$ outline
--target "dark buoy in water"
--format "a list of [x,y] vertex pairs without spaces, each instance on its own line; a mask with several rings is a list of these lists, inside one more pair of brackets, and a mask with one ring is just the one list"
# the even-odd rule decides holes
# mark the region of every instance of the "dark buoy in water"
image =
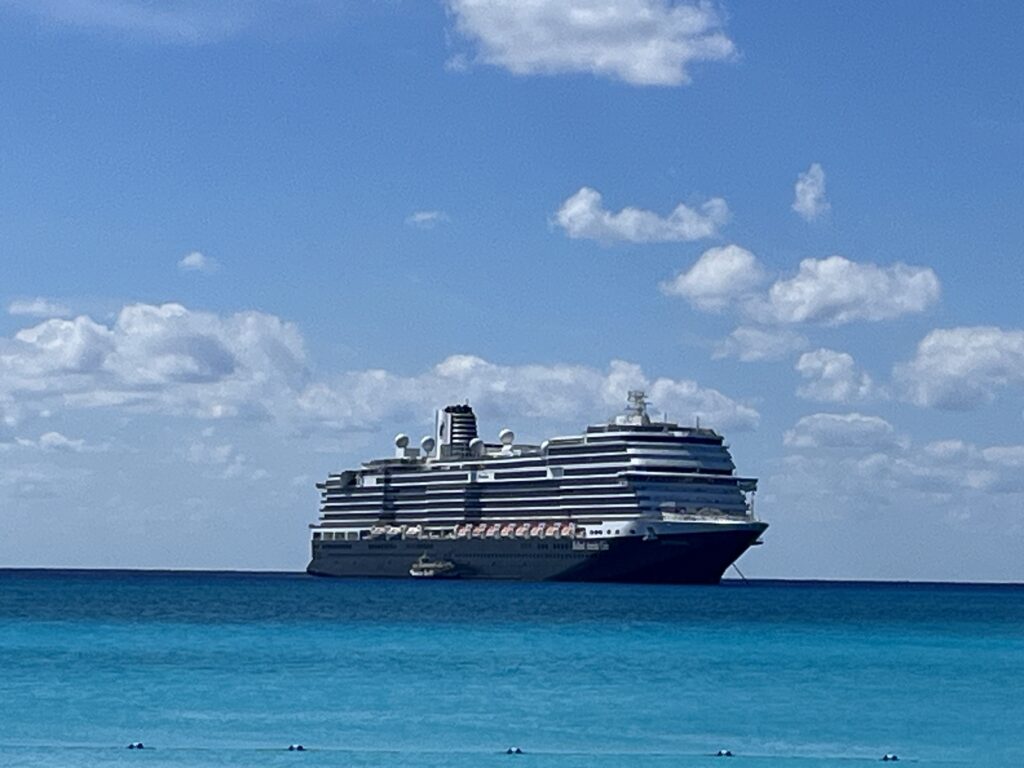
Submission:
[[725,749],[722,749],[717,752],[715,756],[720,757],[732,757],[733,753],[729,750]]
[[136,743],[131,743],[126,747],[129,749],[144,749],[144,745],[141,741]]
[[305,751],[305,747],[300,744],[292,744],[288,746],[288,751]]
[[506,750],[506,754],[523,754],[523,751],[517,746],[513,746],[515,747],[510,747]]
[[880,759],[883,761],[898,761],[899,759],[897,755],[893,753],[887,753]]

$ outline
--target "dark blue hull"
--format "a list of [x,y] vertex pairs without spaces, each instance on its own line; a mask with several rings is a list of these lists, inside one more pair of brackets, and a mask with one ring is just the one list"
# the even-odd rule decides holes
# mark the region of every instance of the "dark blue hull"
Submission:
[[655,538],[627,537],[593,540],[557,539],[375,539],[352,541],[314,541],[311,561],[306,570],[313,575],[343,577],[410,577],[409,569],[420,556],[426,554],[430,559],[450,561],[456,566],[455,575],[461,578],[493,579],[688,584],[714,584],[719,582],[725,570],[753,544],[767,527],[766,523],[749,523],[717,530],[661,535]]

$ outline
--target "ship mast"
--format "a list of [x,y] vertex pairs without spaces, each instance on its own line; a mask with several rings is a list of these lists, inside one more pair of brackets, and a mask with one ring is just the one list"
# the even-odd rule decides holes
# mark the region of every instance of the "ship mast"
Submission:
[[645,392],[641,390],[629,390],[627,397],[629,404],[626,409],[627,412],[630,416],[631,423],[645,425],[650,425],[651,421],[647,412],[648,401]]

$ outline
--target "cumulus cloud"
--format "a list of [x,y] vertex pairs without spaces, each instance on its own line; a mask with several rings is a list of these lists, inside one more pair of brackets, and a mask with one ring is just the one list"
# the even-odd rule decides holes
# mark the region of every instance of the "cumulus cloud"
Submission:
[[382,370],[352,371],[330,381],[314,383],[300,395],[300,407],[318,420],[340,429],[372,426],[384,418],[401,417],[420,420],[438,405],[466,398],[488,416],[517,420],[537,419],[575,427],[621,409],[629,389],[645,389],[657,410],[664,410],[674,418],[688,422],[698,417],[707,425],[736,430],[756,428],[760,417],[756,410],[712,389],[703,387],[692,380],[648,377],[638,365],[623,361],[612,361],[606,370],[585,366],[568,364],[504,366],[470,355],[452,355],[421,375],[402,376]]
[[822,259],[804,259],[794,277],[777,279],[765,290],[756,290],[765,280],[764,268],[753,254],[738,246],[730,245],[707,250],[694,266],[661,285],[663,293],[684,297],[698,308],[707,311],[719,311],[727,307],[734,308],[749,321],[765,325],[812,323],[830,326],[837,326],[857,321],[882,321],[925,310],[939,299],[940,284],[934,270],[897,263],[887,266],[852,261],[837,255]]
[[180,259],[177,264],[180,271],[187,272],[194,272],[211,273],[216,272],[219,268],[219,263],[214,259],[205,255],[198,251],[192,251]]
[[[467,398],[498,417],[543,419],[576,427],[620,409],[629,388],[647,389],[657,407],[680,419],[701,418],[705,423],[727,429],[756,428],[759,418],[757,410],[691,380],[650,377],[636,364],[613,360],[606,370],[568,364],[504,366],[470,355],[452,355],[423,373],[405,376],[382,370],[357,370],[318,380],[306,365],[303,339],[295,326],[271,315],[251,311],[225,316],[191,310],[179,304],[125,306],[109,326],[83,316],[70,320],[54,318],[18,332],[13,339],[0,339],[0,407],[10,402],[40,414],[44,409],[107,408],[203,418],[239,417],[273,420],[293,430],[367,430],[397,419],[424,420],[437,406]],[[216,446],[207,453],[194,456],[216,462]],[[13,424],[22,413],[11,413]]]
[[[673,86],[691,82],[687,67],[694,62],[729,60],[735,56],[735,46],[722,29],[722,21],[711,3],[679,3],[662,0],[447,0],[447,8],[455,20],[456,32],[476,46],[476,60],[504,68],[517,75],[569,73],[588,73],[613,78],[635,85]],[[464,68],[467,57],[459,53],[454,60]]]
[[714,359],[734,357],[743,362],[763,362],[779,360],[807,348],[809,343],[806,337],[787,329],[740,326],[732,331],[728,337],[718,344],[713,354]]
[[799,174],[795,187],[795,197],[791,208],[807,221],[813,221],[829,210],[830,205],[826,198],[825,184],[826,184],[825,172],[820,164],[814,162],[807,171]]
[[571,238],[596,240],[602,242],[626,241],[639,243],[692,241],[715,236],[729,218],[727,203],[721,198],[713,198],[702,204],[699,210],[680,204],[665,218],[651,211],[627,207],[616,213],[604,209],[601,192],[588,187],[583,187],[564,202],[556,214],[555,221]]
[[931,268],[910,266],[900,263],[884,267],[869,263],[860,263],[835,255],[824,259],[804,259],[794,277],[775,282],[762,299],[749,307],[751,313],[766,322],[789,323],[817,323],[836,326],[856,321],[880,321],[923,311],[936,302],[940,294],[940,282]]
[[1024,330],[1004,330],[997,327],[974,326],[932,330],[919,344],[913,359],[894,368],[894,378],[906,398],[919,406],[953,410],[970,410],[992,401],[1000,390],[1024,385]]
[[783,441],[786,446],[797,448],[885,448],[898,444],[893,426],[887,421],[879,417],[852,413],[844,414],[818,413],[801,418],[792,429],[784,433]]
[[822,348],[802,354],[796,364],[795,369],[806,382],[796,390],[799,396],[807,399],[837,403],[848,403],[866,399],[875,393],[874,383],[868,374],[858,369],[853,357],[849,354],[828,349]]
[[13,316],[48,317],[64,317],[71,314],[71,310],[62,303],[38,297],[33,299],[17,300],[11,302],[8,307],[8,313]]
[[423,211],[416,211],[409,215],[405,220],[405,225],[423,229],[433,229],[437,224],[449,221],[449,217],[445,212],[437,210],[425,210]]
[[1024,475],[1018,466],[999,462],[1003,457],[1024,454],[1024,445],[981,447],[953,438],[920,446],[903,439],[891,445],[877,445],[866,439],[863,445],[844,446],[827,451],[802,450],[785,457],[778,472],[763,480],[764,486],[779,488],[778,503],[816,515],[842,514],[844,509],[860,516],[873,510],[889,509],[903,513],[915,508],[924,509],[933,523],[942,515],[961,519],[998,513],[1018,514],[1024,489]]
[[109,327],[84,316],[69,320],[54,318],[18,332],[13,339],[0,339],[0,403],[8,396],[24,408],[122,406],[148,411],[218,417],[242,412],[268,414],[289,388],[302,384],[308,375],[302,339],[296,327],[273,316],[249,311],[224,317],[190,310],[178,304],[153,305],[139,304],[124,307]]
[[736,244],[707,249],[689,270],[679,273],[671,280],[663,282],[660,287],[664,294],[683,297],[698,308],[707,311],[720,311],[731,304],[747,297],[764,279],[763,271],[754,255]]

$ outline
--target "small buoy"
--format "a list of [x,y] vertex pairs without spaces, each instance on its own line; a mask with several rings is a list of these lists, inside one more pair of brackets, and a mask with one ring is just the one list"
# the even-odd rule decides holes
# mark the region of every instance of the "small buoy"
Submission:
[[126,747],[129,749],[144,749],[144,744],[141,742],[137,742],[135,743],[131,743]]
[[288,746],[288,751],[305,751],[305,747],[300,744],[292,744]]
[[880,759],[883,761],[898,761],[899,759],[897,755],[892,753],[887,753]]
[[722,749],[717,752],[715,756],[722,757],[732,757],[733,753],[729,750],[725,749]]
[[515,747],[510,747],[506,750],[506,754],[523,754],[523,751],[517,746],[513,746]]

